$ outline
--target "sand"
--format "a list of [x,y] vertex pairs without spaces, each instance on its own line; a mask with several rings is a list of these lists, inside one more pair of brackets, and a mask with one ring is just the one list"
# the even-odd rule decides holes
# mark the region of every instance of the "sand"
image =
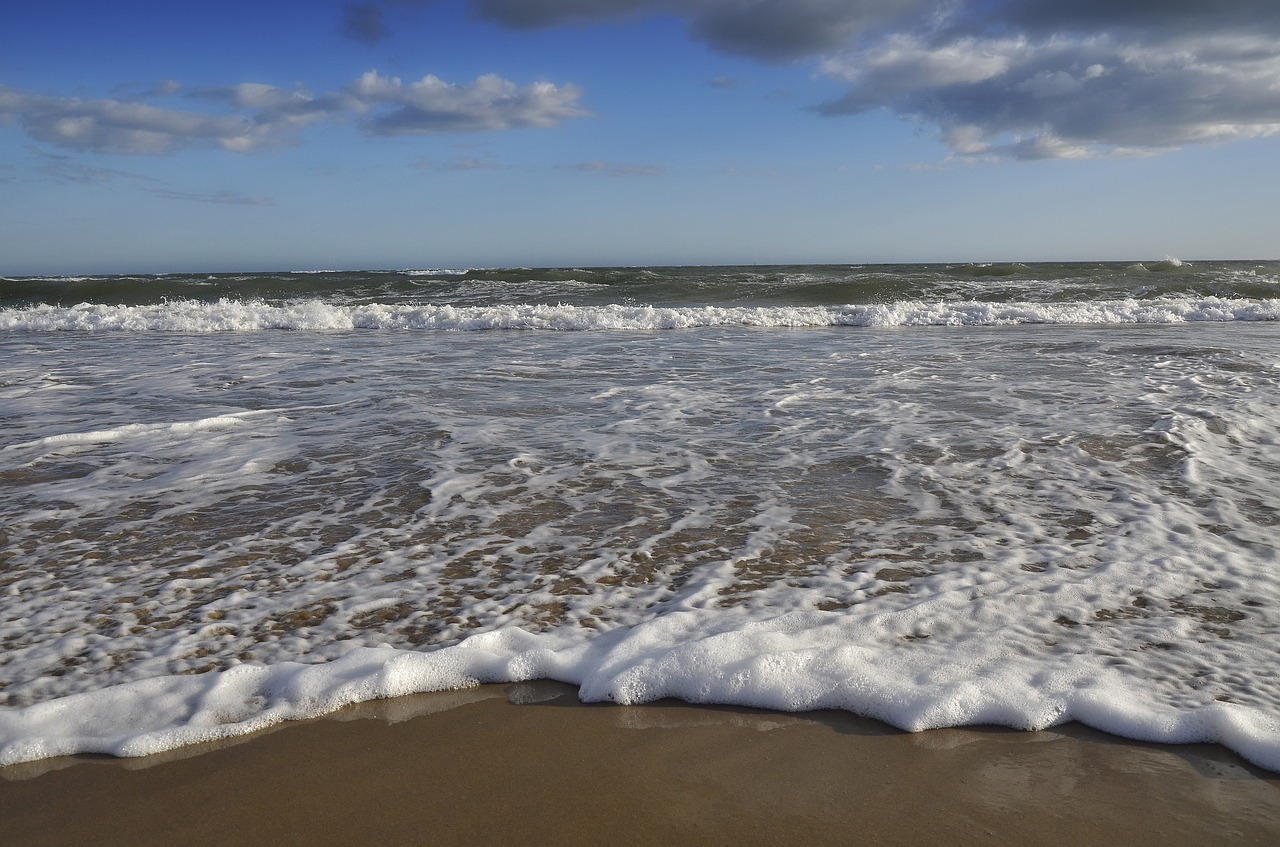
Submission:
[[261,845],[449,844],[454,845],[716,844],[1177,845],[1280,843],[1280,776],[1263,772],[1212,745],[1160,746],[1126,742],[1075,725],[1036,733],[980,728],[905,734],[873,721],[833,712],[789,714],[664,702],[638,707],[580,705],[573,688],[552,683],[531,683],[416,696],[353,707],[329,718],[293,723],[244,739],[140,759],[70,757],[0,769],[0,841],[7,845]]

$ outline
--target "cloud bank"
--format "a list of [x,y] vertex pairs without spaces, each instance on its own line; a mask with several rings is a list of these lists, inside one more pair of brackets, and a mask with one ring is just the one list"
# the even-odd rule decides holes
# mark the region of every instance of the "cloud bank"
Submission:
[[1037,40],[1027,35],[936,37],[925,35],[894,35],[868,47],[824,60],[819,69],[847,86],[845,94],[818,107],[827,115],[856,114],[880,107],[939,128],[952,153],[959,157],[1068,158],[1154,153],[1187,144],[1228,141],[1280,132],[1280,48],[1274,40],[1244,33],[1206,38],[1188,35],[1143,41],[1118,33],[1077,37],[1056,33]]
[[1155,153],[1188,144],[1236,140],[1280,132],[1280,4],[1272,0],[861,0],[468,0],[472,15],[507,27],[521,29],[612,20],[650,13],[682,18],[690,35],[716,50],[768,61],[814,60],[819,73],[842,84],[845,93],[817,107],[825,115],[849,115],[880,108],[934,127],[958,158],[1071,158]]
[[0,85],[0,121],[17,119],[31,137],[65,149],[135,155],[162,155],[189,148],[210,147],[243,153],[294,143],[302,129],[321,121],[356,121],[369,136],[497,131],[525,127],[551,127],[588,113],[577,104],[583,93],[577,86],[537,82],[523,87],[493,75],[482,76],[467,85],[449,84],[431,75],[410,84],[369,71],[342,90],[318,96],[300,88],[291,90],[255,82],[191,92],[187,97],[219,111],[170,108],[145,102],[149,98],[174,95],[173,85],[132,98],[92,100],[32,94]]

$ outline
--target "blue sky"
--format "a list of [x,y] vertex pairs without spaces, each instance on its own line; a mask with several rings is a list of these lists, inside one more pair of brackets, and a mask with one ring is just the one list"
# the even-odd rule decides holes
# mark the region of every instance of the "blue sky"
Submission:
[[1274,258],[1280,217],[1280,5],[1270,0],[1075,0],[408,0],[170,3],[6,3],[0,13],[0,274],[542,265],[1195,258]]

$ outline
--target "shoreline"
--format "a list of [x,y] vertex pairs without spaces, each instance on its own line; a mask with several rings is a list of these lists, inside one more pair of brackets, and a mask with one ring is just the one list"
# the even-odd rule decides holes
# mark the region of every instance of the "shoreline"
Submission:
[[671,844],[769,844],[774,843],[1071,845],[1110,843],[1172,847],[1225,840],[1236,845],[1280,842],[1280,775],[1261,770],[1216,744],[1158,745],[1127,741],[1074,724],[1034,733],[983,727],[908,733],[843,712],[783,713],[665,701],[634,707],[579,703],[573,686],[535,681],[366,702],[314,720],[283,723],[255,734],[129,760],[85,755],[0,767],[0,818],[13,845],[114,844]]

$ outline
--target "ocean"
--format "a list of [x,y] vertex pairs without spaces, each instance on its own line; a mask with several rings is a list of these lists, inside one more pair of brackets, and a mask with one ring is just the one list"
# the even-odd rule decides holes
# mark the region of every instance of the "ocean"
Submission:
[[1220,742],[1265,769],[1280,770],[1280,262],[1164,262],[1137,263],[491,269],[0,278],[0,765],[80,752],[143,755],[399,694],[543,678],[576,684],[583,700],[639,704],[665,697],[784,710],[845,709],[909,730],[987,723],[1033,730],[1074,720],[1129,739]]

